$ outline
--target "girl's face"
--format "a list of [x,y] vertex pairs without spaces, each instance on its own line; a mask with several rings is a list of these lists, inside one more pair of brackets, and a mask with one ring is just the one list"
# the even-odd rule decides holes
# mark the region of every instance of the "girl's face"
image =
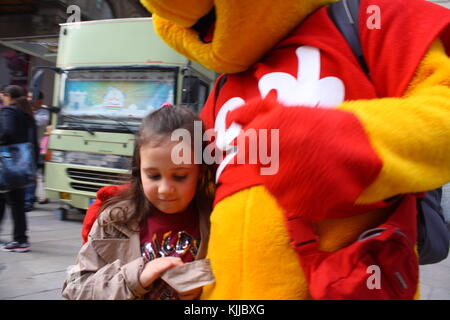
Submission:
[[159,210],[167,214],[172,214],[180,212],[187,208],[194,197],[199,179],[201,178],[200,165],[196,164],[192,160],[190,164],[175,164],[172,160],[171,154],[173,147],[181,142],[166,140],[158,146],[154,147],[148,144],[144,145],[140,148],[140,156],[141,166],[140,170],[143,189],[146,198]]

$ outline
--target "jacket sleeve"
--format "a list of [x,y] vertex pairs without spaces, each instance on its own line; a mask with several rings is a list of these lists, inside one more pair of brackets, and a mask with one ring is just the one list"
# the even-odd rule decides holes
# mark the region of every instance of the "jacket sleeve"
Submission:
[[377,201],[397,194],[419,192],[433,189],[450,181],[450,61],[440,40],[435,40],[417,70],[415,75],[403,97],[399,98],[386,98],[374,100],[360,100],[345,102],[338,109],[350,112],[356,116],[362,124],[372,146],[381,159],[382,163],[381,172],[373,183],[359,196],[357,203],[363,204]]
[[93,245],[94,241],[91,236],[101,232],[97,221],[93,227],[89,241],[83,245],[78,255],[76,264],[69,267],[67,271],[67,275],[63,286],[62,293],[63,297],[72,300],[130,300],[139,298],[146,294],[149,290],[142,287],[139,281],[139,277],[145,265],[144,259],[140,257],[128,263],[123,263],[119,258],[110,263],[106,263],[98,253]]
[[16,130],[15,125],[17,121],[16,120],[16,112],[10,108],[5,107],[1,110],[0,115],[0,144],[2,145],[6,145],[11,144]]

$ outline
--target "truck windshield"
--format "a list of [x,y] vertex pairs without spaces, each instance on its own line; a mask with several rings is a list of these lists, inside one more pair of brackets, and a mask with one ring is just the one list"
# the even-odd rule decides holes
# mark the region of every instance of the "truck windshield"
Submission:
[[63,101],[58,123],[58,128],[65,129],[95,130],[121,132],[136,132],[143,118],[149,113],[160,108],[166,102],[173,104],[176,78],[176,71],[172,69],[166,70],[143,69],[139,70],[134,69],[118,70],[111,69],[97,70],[77,70],[69,71],[64,84]]

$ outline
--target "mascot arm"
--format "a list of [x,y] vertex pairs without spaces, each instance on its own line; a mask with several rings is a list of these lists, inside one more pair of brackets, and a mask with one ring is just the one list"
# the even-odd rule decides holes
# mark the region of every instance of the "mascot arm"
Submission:
[[450,61],[441,42],[437,39],[432,45],[417,70],[416,74],[403,98],[388,98],[376,100],[345,102],[338,109],[352,112],[361,121],[372,145],[382,161],[383,167],[377,178],[358,198],[357,203],[371,203],[398,194],[424,191],[433,189],[450,181]]
[[[259,174],[261,181],[285,210],[288,218],[301,216],[313,221],[334,217],[330,212],[344,212],[349,204],[353,205],[358,197],[376,178],[381,169],[382,163],[372,147],[361,123],[356,116],[350,112],[333,109],[303,107],[286,107],[277,100],[276,91],[271,91],[265,99],[256,99],[228,113],[227,122],[235,122],[243,126],[243,137],[248,135],[250,142],[238,137],[237,146],[239,151],[237,158],[252,154],[251,147],[257,145],[260,149],[258,154],[270,154],[272,161],[269,172],[264,171],[268,168],[260,163],[253,165],[248,164],[246,171],[255,170],[253,174]],[[259,136],[267,129],[267,143]],[[261,134],[250,135],[253,130]]]
[[[450,62],[440,43],[434,43],[421,64],[408,92],[403,98],[392,98],[346,102],[335,109],[300,107],[286,107],[276,100],[276,93],[272,92],[263,100],[249,101],[246,106],[230,112],[227,119],[228,124],[233,121],[242,125],[244,129],[279,129],[279,143],[267,143],[269,151],[273,155],[279,151],[279,169],[274,174],[262,175],[263,183],[285,210],[288,218],[300,216],[315,222],[326,218],[344,218],[359,214],[364,204],[372,204],[401,193],[419,192],[434,188],[450,180],[450,107]],[[253,167],[261,173],[261,164]],[[278,144],[279,150],[273,149]]]

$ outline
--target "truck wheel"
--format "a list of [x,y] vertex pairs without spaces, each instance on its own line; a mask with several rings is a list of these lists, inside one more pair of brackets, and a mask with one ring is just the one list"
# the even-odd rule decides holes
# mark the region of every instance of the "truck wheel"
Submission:
[[67,218],[67,209],[63,208],[59,208],[53,212],[54,214],[55,219],[62,221],[65,221]]

